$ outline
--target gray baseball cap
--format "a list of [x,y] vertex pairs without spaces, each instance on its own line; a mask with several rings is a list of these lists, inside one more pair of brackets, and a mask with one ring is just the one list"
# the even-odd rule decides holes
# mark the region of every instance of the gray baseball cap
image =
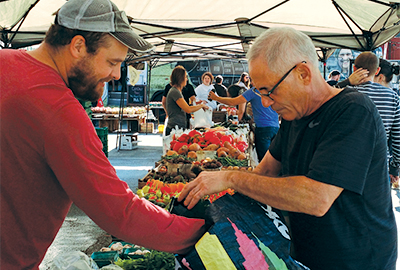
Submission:
[[136,52],[147,52],[152,50],[153,46],[142,38],[137,35],[130,26],[128,19],[124,11],[119,11],[118,7],[112,2],[108,0],[68,0],[61,8],[58,13],[58,24],[67,28],[72,29],[94,32],[107,32],[130,49]]

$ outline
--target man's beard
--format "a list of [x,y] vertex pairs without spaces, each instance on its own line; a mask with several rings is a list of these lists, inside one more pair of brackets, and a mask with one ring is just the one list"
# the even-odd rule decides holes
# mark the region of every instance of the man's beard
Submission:
[[[101,97],[103,93],[104,89],[99,86],[100,81],[96,79],[92,71],[93,69],[92,62],[90,57],[86,57],[74,66],[73,66],[68,77],[68,81],[69,87],[77,98],[94,102],[94,101],[98,101]],[[107,80],[103,80],[104,82]]]

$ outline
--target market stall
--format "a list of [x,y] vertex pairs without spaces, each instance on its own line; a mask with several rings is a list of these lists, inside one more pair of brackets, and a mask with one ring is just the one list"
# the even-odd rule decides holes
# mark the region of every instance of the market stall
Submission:
[[139,106],[135,107],[131,106],[130,107],[126,107],[121,110],[119,107],[92,107],[92,122],[98,122],[99,127],[108,127],[109,132],[113,132],[119,129],[120,121],[127,121],[128,132],[133,132],[131,133],[139,132],[141,127],[146,121],[146,106]]

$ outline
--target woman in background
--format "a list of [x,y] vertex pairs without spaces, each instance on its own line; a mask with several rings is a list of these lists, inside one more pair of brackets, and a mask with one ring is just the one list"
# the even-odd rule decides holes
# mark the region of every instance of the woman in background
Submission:
[[170,78],[170,85],[172,86],[167,95],[166,100],[166,107],[168,118],[168,123],[166,129],[165,135],[168,136],[171,132],[172,129],[176,127],[185,129],[187,126],[187,120],[186,113],[192,113],[202,108],[207,109],[208,107],[204,104],[189,106],[185,100],[182,94],[182,88],[186,85],[187,81],[187,72],[183,66],[176,66],[172,72]]
[[246,89],[246,90],[250,89],[250,78],[248,73],[247,72],[243,72],[241,75],[241,76],[237,84],[239,86]]
[[398,65],[392,64],[388,61],[384,59],[379,59],[379,65],[380,69],[379,73],[375,76],[374,81],[384,86],[392,89],[396,92],[398,93],[398,89],[393,89],[390,84],[393,78],[393,75],[399,75],[400,71],[400,66]]
[[211,91],[215,92],[214,86],[212,84],[214,78],[211,72],[204,72],[201,78],[202,82],[202,84],[201,84],[195,88],[196,99],[199,100],[206,102],[206,105],[214,110],[217,108],[217,103],[208,99],[208,96]]

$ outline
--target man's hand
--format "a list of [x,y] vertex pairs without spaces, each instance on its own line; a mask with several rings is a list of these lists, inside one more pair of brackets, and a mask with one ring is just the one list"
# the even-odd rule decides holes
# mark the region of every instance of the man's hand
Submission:
[[369,70],[360,68],[358,69],[350,75],[348,79],[349,79],[350,84],[353,86],[361,84],[367,81],[368,81]]
[[390,178],[390,181],[392,184],[400,182],[399,181],[399,176],[396,176],[389,174]]
[[221,192],[229,188],[228,181],[228,175],[233,171],[226,171],[212,172],[202,171],[196,179],[186,184],[179,197],[178,201],[184,200],[184,204],[188,209],[192,209],[204,196],[213,194]]
[[208,97],[208,98],[212,100],[216,100],[216,99],[218,96],[212,91],[210,91]]

